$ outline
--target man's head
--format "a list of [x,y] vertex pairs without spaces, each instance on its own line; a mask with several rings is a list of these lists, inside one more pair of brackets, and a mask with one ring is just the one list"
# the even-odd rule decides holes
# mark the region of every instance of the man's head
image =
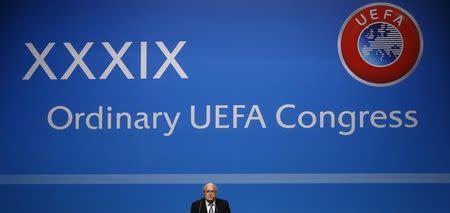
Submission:
[[215,184],[211,183],[208,183],[203,186],[203,190],[204,196],[207,201],[214,201],[216,197],[217,190],[217,186]]

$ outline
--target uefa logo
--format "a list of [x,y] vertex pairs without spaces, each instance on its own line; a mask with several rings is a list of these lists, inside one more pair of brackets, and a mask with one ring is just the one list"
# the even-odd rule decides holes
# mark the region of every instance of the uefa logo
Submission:
[[349,74],[359,81],[367,85],[381,87],[393,85],[401,81],[409,76],[417,66],[420,60],[423,48],[423,41],[421,31],[415,19],[407,11],[400,7],[389,3],[373,3],[364,6],[353,12],[345,21],[341,29],[338,40],[338,49],[341,62]]

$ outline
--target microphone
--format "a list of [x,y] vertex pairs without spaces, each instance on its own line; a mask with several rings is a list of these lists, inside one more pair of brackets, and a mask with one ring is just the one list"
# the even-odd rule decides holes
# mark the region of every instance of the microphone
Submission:
[[[201,199],[200,199],[198,211],[198,213],[200,213],[202,206],[202,205],[204,202],[204,198],[203,198]],[[202,203],[202,201],[203,201],[203,202]]]

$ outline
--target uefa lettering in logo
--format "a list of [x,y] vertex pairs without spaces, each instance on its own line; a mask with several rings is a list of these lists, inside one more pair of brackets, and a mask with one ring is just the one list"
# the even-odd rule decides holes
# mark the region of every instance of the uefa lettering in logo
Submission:
[[358,9],[351,14],[344,23],[341,29],[338,40],[338,49],[341,62],[351,76],[363,83],[372,86],[380,87],[393,85],[408,77],[416,67],[420,60],[423,48],[423,41],[421,31],[415,19],[407,11],[400,7],[389,3],[373,3],[364,6]]

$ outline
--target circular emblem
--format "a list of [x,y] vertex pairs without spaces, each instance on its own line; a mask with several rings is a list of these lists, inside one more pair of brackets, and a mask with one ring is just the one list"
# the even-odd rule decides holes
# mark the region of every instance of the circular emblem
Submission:
[[338,40],[338,49],[341,62],[349,74],[359,81],[367,85],[380,87],[393,85],[408,77],[418,64],[423,50],[423,41],[420,28],[416,21],[407,11],[400,7],[389,3],[373,3],[364,6],[358,9],[351,14],[344,23],[341,29]]

